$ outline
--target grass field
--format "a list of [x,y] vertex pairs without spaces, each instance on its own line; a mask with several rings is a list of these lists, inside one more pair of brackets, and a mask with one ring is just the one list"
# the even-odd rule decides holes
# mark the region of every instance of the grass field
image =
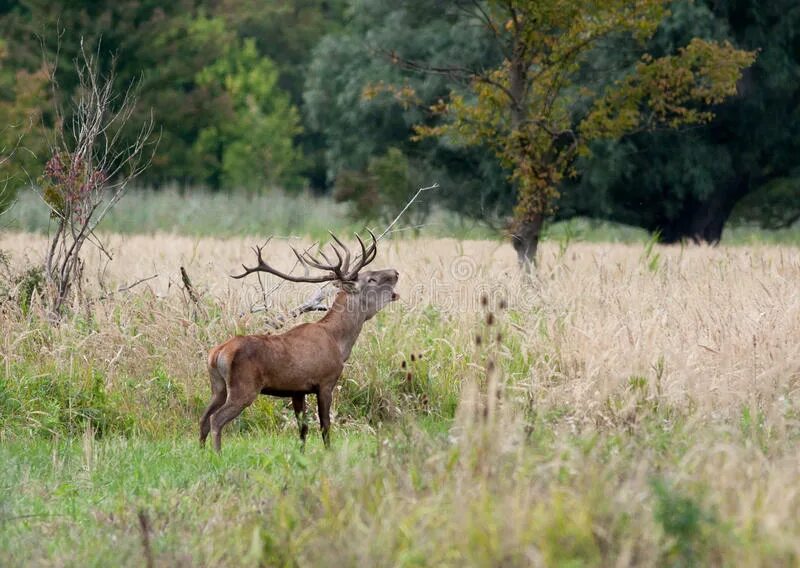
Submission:
[[[286,284],[267,297],[267,312],[250,312],[265,301],[257,282],[234,281],[226,276],[251,259],[252,238],[108,235],[113,262],[87,256],[87,299],[62,326],[48,325],[37,301],[19,302],[24,267],[41,260],[42,236],[19,232],[0,235],[9,266],[0,299],[0,565],[161,566],[641,566],[664,565],[798,566],[800,557],[800,249],[787,246],[658,247],[647,243],[590,245],[567,238],[544,242],[538,274],[531,282],[518,276],[511,247],[501,242],[406,238],[384,243],[375,265],[399,269],[401,299],[365,326],[334,398],[332,450],[324,451],[315,426],[307,450],[301,453],[293,415],[286,401],[264,397],[227,428],[222,455],[196,447],[197,422],[209,394],[203,359],[209,347],[233,334],[267,330],[268,321],[305,298],[313,288]],[[203,298],[196,307],[183,292],[178,268],[184,265]],[[287,242],[276,240],[269,251],[276,264],[291,266]],[[115,290],[156,275],[128,291]]]
[[[266,194],[251,195],[233,192],[211,192],[198,188],[166,188],[158,191],[146,190],[132,190],[101,224],[101,230],[122,234],[144,234],[161,233],[208,237],[262,236],[266,233],[280,235],[310,235],[315,238],[326,237],[329,229],[345,234],[364,229],[363,223],[354,221],[348,214],[347,204],[335,203],[330,197],[321,197],[308,194],[288,194],[278,191]],[[545,225],[545,238],[559,243],[562,247],[573,242],[624,243],[647,243],[652,237],[643,229],[616,223],[584,218],[575,218]],[[429,237],[453,237],[461,239],[479,239],[498,240],[500,229],[434,207],[429,217],[423,221],[420,232]],[[0,227],[16,231],[46,232],[50,224],[47,210],[33,191],[21,191],[11,211],[0,217]],[[769,231],[734,223],[727,226],[723,235],[723,243],[733,245],[786,244],[800,246],[800,225],[784,229]],[[399,233],[411,234],[415,228],[401,225]],[[384,227],[388,220],[373,223],[374,227]],[[419,201],[433,198],[428,194],[423,194]],[[451,191],[455,188],[440,188],[439,192]],[[495,220],[495,225],[503,224]]]

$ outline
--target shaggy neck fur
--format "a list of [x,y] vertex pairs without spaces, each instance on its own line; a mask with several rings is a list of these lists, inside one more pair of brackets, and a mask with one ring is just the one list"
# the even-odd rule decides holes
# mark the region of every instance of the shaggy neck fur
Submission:
[[347,360],[366,320],[366,315],[360,304],[360,296],[356,294],[350,294],[344,291],[340,291],[325,316],[318,322],[330,332],[337,342],[343,361]]

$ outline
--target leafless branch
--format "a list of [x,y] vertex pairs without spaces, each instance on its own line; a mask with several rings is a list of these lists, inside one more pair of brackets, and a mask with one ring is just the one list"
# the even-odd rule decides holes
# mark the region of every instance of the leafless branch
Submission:
[[451,66],[443,67],[431,65],[423,62],[402,58],[396,51],[392,50],[387,51],[378,49],[377,52],[382,54],[394,64],[402,69],[425,74],[441,75],[460,82],[476,81],[491,85],[503,92],[513,102],[514,97],[511,91],[503,84],[493,79],[485,71],[459,66]]
[[160,275],[154,273],[153,275],[140,279],[128,285],[119,287],[116,292],[123,292],[128,291],[141,284],[147,282],[156,278]]
[[383,231],[377,238],[378,242],[390,231],[403,215],[419,197],[423,193],[430,190],[436,189],[440,187],[438,183],[433,183],[431,186],[420,188],[418,190],[406,204],[400,212],[388,226]]
[[111,298],[116,293],[127,292],[140,285],[156,278],[160,275],[154,273],[153,275],[139,279],[132,283],[131,284],[119,286],[116,290],[108,291],[99,297],[100,300],[105,300]]
[[[45,273],[50,291],[50,311],[57,319],[79,278],[81,249],[88,240],[111,260],[110,254],[95,233],[97,226],[123,196],[130,182],[147,168],[151,162],[159,140],[154,134],[154,120],[151,112],[130,139],[125,131],[132,121],[137,102],[138,82],[131,83],[121,95],[115,90],[114,60],[108,75],[102,75],[99,69],[100,43],[92,53],[81,40],[80,51],[75,61],[75,70],[78,81],[77,92],[69,121],[64,120],[65,112],[56,104],[57,125],[50,149],[51,156],[45,168],[40,196],[50,210],[55,226],[45,258]],[[58,101],[59,88],[55,77],[56,63],[49,65],[50,80],[54,100]]]

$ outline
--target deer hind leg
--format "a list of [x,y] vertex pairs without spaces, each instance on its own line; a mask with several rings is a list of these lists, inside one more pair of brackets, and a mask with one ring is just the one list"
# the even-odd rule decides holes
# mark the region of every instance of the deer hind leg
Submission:
[[297,395],[292,397],[292,402],[295,415],[298,423],[299,433],[301,440],[302,446],[305,447],[306,438],[308,430],[308,428],[305,395]]
[[229,392],[228,399],[219,410],[212,414],[210,421],[211,432],[215,449],[218,453],[221,449],[221,431],[224,426],[238,416],[247,407],[255,400],[257,393],[245,398],[239,397],[232,397]]
[[326,448],[330,448],[329,428],[330,430],[330,410],[332,399],[332,389],[328,390],[329,389],[321,390],[317,393],[318,411],[319,417],[323,441]]
[[212,399],[203,414],[200,421],[200,444],[202,448],[211,429],[210,420],[211,416],[224,404],[227,397],[227,388],[224,380],[219,371],[215,368],[209,368],[209,372],[212,392]]

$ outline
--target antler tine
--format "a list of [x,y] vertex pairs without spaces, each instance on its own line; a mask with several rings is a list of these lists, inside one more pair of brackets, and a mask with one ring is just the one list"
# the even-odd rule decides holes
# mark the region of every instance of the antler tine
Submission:
[[370,254],[369,259],[365,263],[365,265],[371,263],[375,258],[377,254],[377,239],[374,233],[368,228],[367,230],[370,235],[372,239],[372,244],[369,250]]
[[[335,242],[341,247],[345,254],[344,264],[343,262],[342,269],[343,273],[348,273],[351,259],[351,254],[349,249],[331,230],[329,233]],[[331,246],[337,254],[341,261],[341,257],[334,244],[331,242]]]
[[348,274],[348,279],[355,279],[362,268],[363,268],[375,259],[377,252],[377,240],[374,234],[371,230],[367,229],[371,236],[372,240],[371,245],[367,248],[360,236],[356,233],[356,239],[358,240],[361,250],[361,257],[355,267]]
[[337,264],[333,264],[320,249],[320,253],[328,264],[323,264],[319,259],[312,255],[307,251],[304,252],[300,261],[305,265],[322,270],[333,272],[338,279],[341,272],[341,257]]
[[[372,243],[369,247],[364,253],[365,260],[364,265],[371,263],[375,259],[377,252],[377,239],[374,234],[369,228],[367,230],[371,237]],[[362,248],[363,251],[363,245]]]
[[293,253],[297,259],[300,264],[304,265],[306,264],[304,259],[303,258],[301,253],[294,247],[290,247]]
[[[337,266],[340,266],[342,272],[347,272],[347,264],[349,264],[349,258],[346,264],[342,264],[345,262],[341,255],[339,251],[333,243],[329,243],[331,247],[339,262]],[[330,261],[325,254],[323,249],[320,249],[320,253],[326,261],[330,263]]]
[[327,256],[322,248],[320,247],[318,251],[318,252],[322,257],[328,264],[332,264],[330,260]]
[[[269,240],[262,246],[254,245],[253,250],[256,254],[258,264],[253,267],[249,267],[242,265],[244,272],[238,275],[232,275],[233,278],[240,279],[253,273],[258,272],[266,272],[288,281],[302,283],[319,283],[326,282],[340,278],[340,273],[327,274],[313,277],[309,276],[293,276],[280,271],[272,267],[263,260],[262,252]],[[294,254],[302,264],[308,265],[297,250],[292,247]]]
[[[254,245],[251,249],[256,255],[258,263],[255,267],[250,268],[243,264],[242,263],[242,267],[245,271],[244,273],[237,275],[230,276],[235,279],[240,279],[246,276],[255,272],[258,272],[260,267],[265,264],[263,260],[262,255],[263,246]],[[269,238],[268,240],[264,247],[269,242]]]
[[340,253],[332,243],[331,247],[336,255],[339,262],[338,261],[339,270],[340,274],[345,274],[347,270],[347,266],[349,265],[349,258],[343,259]]

